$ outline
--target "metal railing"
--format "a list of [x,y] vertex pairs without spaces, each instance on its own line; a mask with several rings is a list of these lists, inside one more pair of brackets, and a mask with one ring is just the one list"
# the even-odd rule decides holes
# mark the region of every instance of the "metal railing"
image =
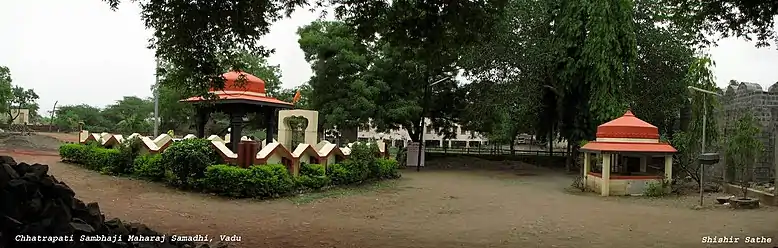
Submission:
[[502,148],[480,147],[425,147],[425,151],[428,153],[457,154],[461,154],[468,155],[466,154],[481,155],[513,155],[536,156],[557,156],[562,157],[567,156],[566,151],[554,151],[550,153],[548,150],[519,150],[517,149],[512,152],[510,149]]

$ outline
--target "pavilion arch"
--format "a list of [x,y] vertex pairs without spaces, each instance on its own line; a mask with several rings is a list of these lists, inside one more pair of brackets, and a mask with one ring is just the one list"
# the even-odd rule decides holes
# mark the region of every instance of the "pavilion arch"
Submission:
[[296,110],[282,110],[278,111],[278,141],[290,150],[296,149],[297,144],[293,144],[293,133],[295,130],[290,126],[288,121],[297,119],[298,120],[301,118],[307,120],[307,124],[303,129],[303,138],[301,143],[306,144],[313,145],[318,143],[318,112],[316,111],[294,109]]

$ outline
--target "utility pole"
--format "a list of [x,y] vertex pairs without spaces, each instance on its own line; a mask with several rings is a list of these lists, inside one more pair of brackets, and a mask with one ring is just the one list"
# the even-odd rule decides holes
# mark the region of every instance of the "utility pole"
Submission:
[[[705,94],[703,97],[702,134],[701,154],[706,154],[706,140],[707,118],[707,97]],[[704,202],[704,168],[704,164],[700,163],[699,174],[699,188],[700,202],[700,206],[703,206]],[[721,94],[711,91],[702,89],[692,86],[688,86],[687,88],[692,91],[694,91],[702,93],[721,97]]]
[[58,101],[55,101],[55,102],[50,115],[49,132],[53,131],[52,130],[53,123],[54,119],[53,119],[55,114],[57,103],[58,105]]
[[155,137],[159,137],[159,75],[158,71],[160,67],[160,62],[159,58],[156,58],[155,77],[154,96],[154,126],[153,132]]

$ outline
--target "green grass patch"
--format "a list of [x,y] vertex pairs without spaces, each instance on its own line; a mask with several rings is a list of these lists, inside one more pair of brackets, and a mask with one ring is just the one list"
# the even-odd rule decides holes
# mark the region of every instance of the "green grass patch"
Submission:
[[395,179],[393,180],[385,180],[354,186],[339,186],[333,187],[319,191],[305,193],[289,198],[289,201],[297,205],[308,204],[322,199],[344,197],[356,195],[360,195],[374,193],[380,193],[395,192],[400,190],[398,184],[401,179]]

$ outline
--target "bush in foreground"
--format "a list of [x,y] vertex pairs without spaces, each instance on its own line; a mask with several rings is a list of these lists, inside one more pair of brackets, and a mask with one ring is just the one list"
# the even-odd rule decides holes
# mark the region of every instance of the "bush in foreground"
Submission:
[[162,152],[161,162],[165,169],[165,178],[168,183],[173,186],[184,188],[196,189],[200,188],[199,181],[205,177],[205,172],[207,167],[218,163],[220,159],[218,154],[207,139],[188,139],[175,142]]
[[300,169],[300,175],[296,179],[298,186],[303,189],[314,190],[319,190],[331,184],[331,180],[326,174],[325,168],[323,165],[302,163]]
[[398,161],[393,159],[383,159],[376,159],[376,165],[377,169],[376,179],[395,179],[400,178],[399,170],[398,172],[399,165]]
[[139,156],[133,161],[132,174],[136,176],[154,181],[159,181],[163,180],[165,173],[164,167],[161,162],[161,154],[147,154]]
[[202,185],[207,192],[211,192],[219,195],[242,198],[246,197],[269,198],[287,195],[295,191],[295,182],[284,165],[257,165],[246,168],[228,165],[213,165],[206,168],[202,181]]

